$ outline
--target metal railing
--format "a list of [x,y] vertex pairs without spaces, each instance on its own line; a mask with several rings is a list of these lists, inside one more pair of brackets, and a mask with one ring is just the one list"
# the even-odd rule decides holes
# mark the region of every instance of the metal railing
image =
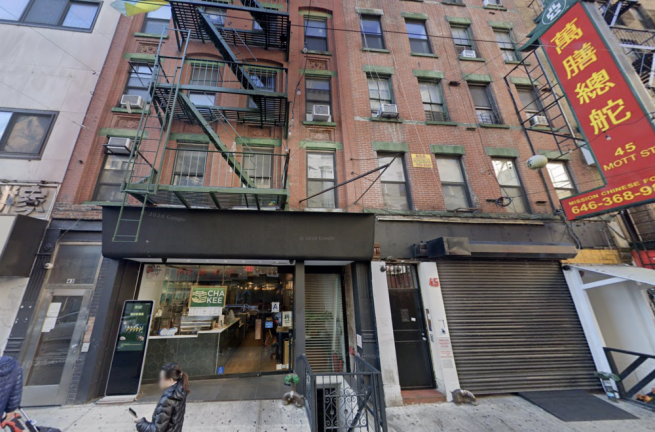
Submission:
[[[604,347],[604,351],[613,374],[617,375],[620,379],[616,384],[619,394],[621,398],[642,404],[644,402],[636,401],[633,398],[639,393],[647,393],[651,391],[652,384],[655,379],[655,355],[640,353],[619,349]],[[619,363],[627,366],[620,368]],[[652,404],[647,406],[653,408]]]
[[198,6],[207,6],[219,8],[222,6],[229,5],[244,7],[249,7],[256,8],[258,3],[263,8],[283,12],[288,11],[289,4],[289,0],[198,0],[188,2]]
[[378,370],[359,357],[354,357],[355,370],[351,372],[329,373],[314,373],[306,356],[301,355],[304,366],[304,384],[305,388],[304,403],[312,432],[361,432],[365,431],[386,432],[387,428],[381,374]]
[[646,47],[655,49],[655,32],[647,30],[641,30],[622,27],[612,26],[611,30],[614,35],[619,41],[624,48],[633,46],[636,47]]

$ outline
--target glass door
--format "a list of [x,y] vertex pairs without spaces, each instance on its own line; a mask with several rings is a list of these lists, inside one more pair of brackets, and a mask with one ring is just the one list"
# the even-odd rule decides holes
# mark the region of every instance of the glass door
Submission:
[[29,333],[23,360],[25,383],[23,395],[23,405],[28,406],[58,405],[66,402],[67,394],[74,368],[81,350],[81,345],[88,318],[88,310],[101,258],[100,245],[86,243],[82,244],[60,244],[57,249],[52,269],[48,273],[44,288],[38,303],[31,329]]

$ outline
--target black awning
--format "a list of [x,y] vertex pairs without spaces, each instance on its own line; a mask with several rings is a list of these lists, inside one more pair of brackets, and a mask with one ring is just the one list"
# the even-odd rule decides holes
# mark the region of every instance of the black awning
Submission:
[[0,239],[0,276],[29,277],[29,276],[45,230],[48,224],[48,221],[21,215],[14,216],[6,215],[0,216],[0,231],[6,232],[7,236]]

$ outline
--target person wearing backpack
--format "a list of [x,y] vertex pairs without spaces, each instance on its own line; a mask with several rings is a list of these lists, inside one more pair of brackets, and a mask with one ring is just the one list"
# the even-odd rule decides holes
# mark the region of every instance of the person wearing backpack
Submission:
[[19,409],[22,397],[23,381],[23,375],[21,366],[13,357],[3,356],[0,359],[0,418],[5,421],[10,421],[18,415],[17,410]]
[[160,372],[159,385],[164,392],[153,413],[152,421],[148,422],[145,418],[135,419],[136,425],[137,432],[181,432],[183,425],[185,413],[187,396],[190,392],[188,384],[188,376],[177,363],[168,363],[162,367]]

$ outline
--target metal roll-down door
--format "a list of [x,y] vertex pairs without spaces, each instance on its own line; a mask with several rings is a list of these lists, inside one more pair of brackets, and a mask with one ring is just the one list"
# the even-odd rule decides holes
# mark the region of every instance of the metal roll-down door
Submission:
[[497,394],[536,390],[559,389],[597,389],[600,383],[593,375],[595,368],[583,331],[559,263],[550,261],[453,260],[437,262],[454,355],[461,388],[469,390],[476,394]]

